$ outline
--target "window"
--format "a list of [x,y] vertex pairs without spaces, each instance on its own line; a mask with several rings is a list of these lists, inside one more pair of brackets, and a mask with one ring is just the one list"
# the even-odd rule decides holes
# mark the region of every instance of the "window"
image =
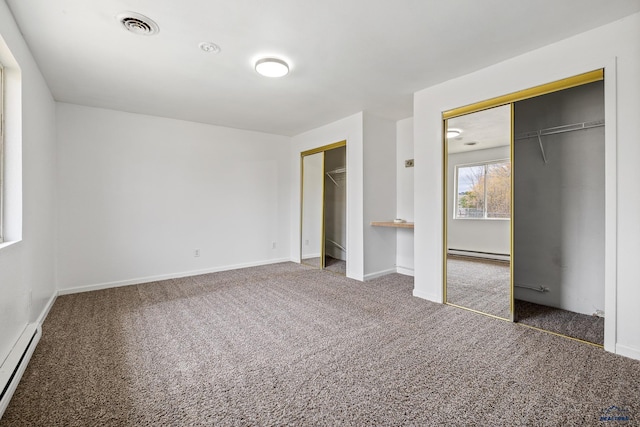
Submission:
[[511,185],[511,163],[507,160],[495,161],[470,165],[462,165],[456,166],[456,179],[455,218],[462,219],[509,219],[511,203],[510,189]]
[[4,243],[4,227],[3,229],[4,220],[3,216],[4,208],[3,198],[4,192],[4,137],[5,129],[3,109],[4,103],[4,77],[2,64],[0,64],[0,243]]

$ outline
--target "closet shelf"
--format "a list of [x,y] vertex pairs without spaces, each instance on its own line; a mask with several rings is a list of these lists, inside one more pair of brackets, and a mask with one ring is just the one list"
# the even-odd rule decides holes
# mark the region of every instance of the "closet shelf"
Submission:
[[346,171],[346,167],[340,167],[326,172],[326,174],[337,187],[339,185],[338,184],[337,180],[344,179],[345,177]]
[[540,136],[544,136],[567,132],[605,126],[605,120],[597,120],[595,121],[585,122],[566,125],[559,126],[550,128],[527,132],[516,135],[514,139],[517,140],[536,138]]
[[409,222],[397,223],[393,221],[373,221],[369,224],[372,226],[386,227],[399,228],[403,228],[414,229],[414,224],[413,222]]
[[526,139],[537,138],[541,153],[542,158],[545,164],[548,162],[544,147],[542,140],[542,136],[545,136],[574,131],[605,126],[605,120],[597,120],[595,121],[585,122],[566,125],[522,133],[514,137],[514,140],[522,140]]

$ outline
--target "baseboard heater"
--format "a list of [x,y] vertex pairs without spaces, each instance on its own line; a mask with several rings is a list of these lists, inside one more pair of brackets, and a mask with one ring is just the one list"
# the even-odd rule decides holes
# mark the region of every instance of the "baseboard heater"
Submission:
[[0,385],[1,389],[0,398],[0,419],[4,413],[23,374],[41,336],[41,329],[39,325],[35,323],[31,323],[26,326],[24,331],[7,357],[0,367]]
[[510,261],[510,257],[509,254],[504,254],[487,252],[467,250],[459,249],[449,248],[447,252],[450,255],[454,255],[471,257],[497,260],[506,261]]

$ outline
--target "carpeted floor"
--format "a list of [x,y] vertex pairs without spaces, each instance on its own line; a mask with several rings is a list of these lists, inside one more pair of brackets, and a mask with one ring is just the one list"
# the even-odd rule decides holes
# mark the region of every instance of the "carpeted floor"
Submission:
[[448,255],[447,260],[447,302],[507,319],[510,319],[510,273],[509,262],[489,260],[477,258],[463,257]]
[[520,300],[515,300],[516,321],[523,324],[532,326],[583,340],[600,345],[604,345],[604,318],[582,314]]
[[[346,261],[334,258],[330,256],[326,255],[325,258],[325,265],[324,269],[330,271],[344,275],[346,275]],[[320,268],[321,257],[316,257],[314,258],[308,258],[303,260],[303,264],[316,268]]]
[[[466,257],[448,256],[447,267],[447,299],[451,303],[508,319],[509,315],[510,272],[508,262],[497,261]],[[515,300],[515,321],[527,325],[602,345],[604,341],[604,319],[561,309],[532,303],[520,300]]]
[[325,269],[333,272],[341,274],[346,275],[346,261],[338,259],[332,257],[327,255],[325,259]]
[[[292,263],[273,265],[59,297],[43,326],[43,336],[8,409],[0,422],[2,426],[262,425],[507,425],[640,425],[640,362],[607,353],[599,348],[463,310],[412,297],[412,278],[395,274],[364,283]],[[629,422],[599,422],[602,416],[629,416]]]

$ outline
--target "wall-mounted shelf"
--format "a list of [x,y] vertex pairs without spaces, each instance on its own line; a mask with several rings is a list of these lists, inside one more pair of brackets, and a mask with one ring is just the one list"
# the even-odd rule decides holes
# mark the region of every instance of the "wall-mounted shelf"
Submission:
[[413,229],[414,227],[414,223],[412,222],[405,222],[383,221],[373,221],[369,224],[372,226],[386,227],[401,228],[406,228]]

